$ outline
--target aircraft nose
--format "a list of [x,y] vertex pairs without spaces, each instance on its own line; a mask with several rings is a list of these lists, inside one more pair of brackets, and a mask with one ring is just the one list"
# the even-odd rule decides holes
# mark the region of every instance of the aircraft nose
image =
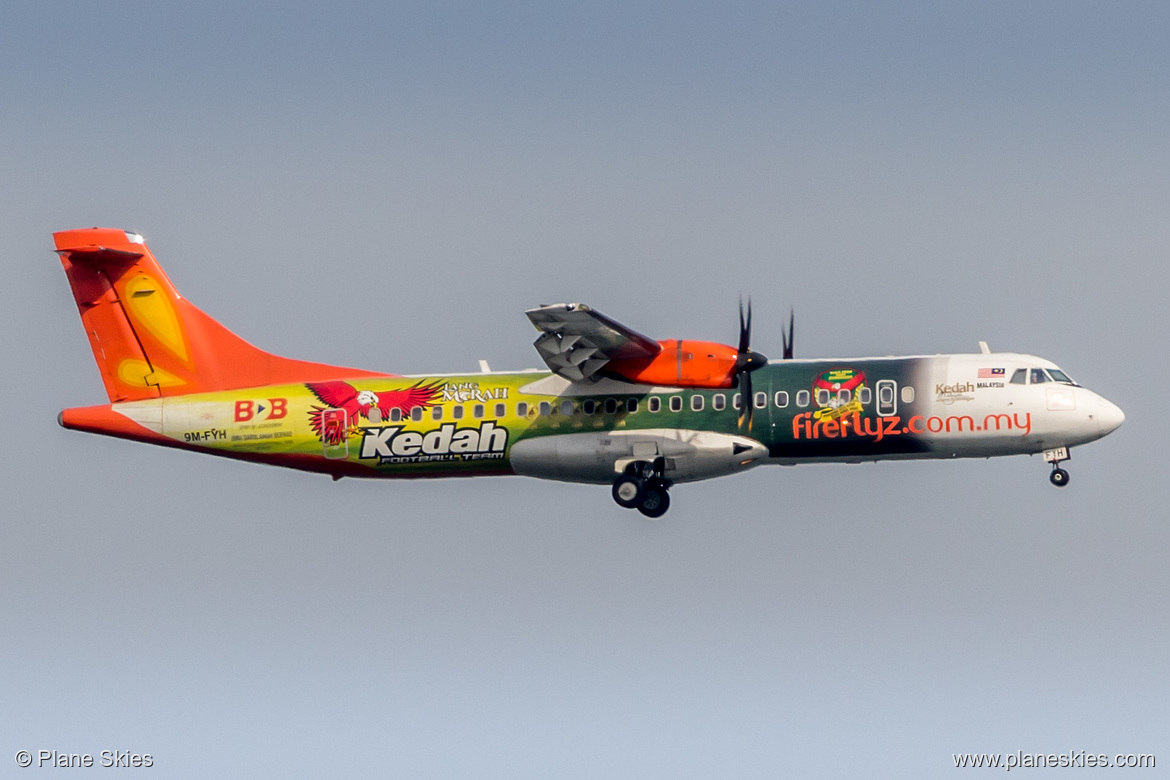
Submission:
[[1101,435],[1107,435],[1121,426],[1125,419],[1125,414],[1118,406],[1103,398],[1100,398],[1096,415]]

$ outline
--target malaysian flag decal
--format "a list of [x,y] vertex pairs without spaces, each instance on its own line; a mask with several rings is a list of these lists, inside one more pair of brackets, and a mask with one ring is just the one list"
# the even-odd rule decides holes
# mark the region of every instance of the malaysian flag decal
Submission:
[[1005,368],[982,368],[978,370],[977,378],[982,379],[1003,379],[1005,376]]

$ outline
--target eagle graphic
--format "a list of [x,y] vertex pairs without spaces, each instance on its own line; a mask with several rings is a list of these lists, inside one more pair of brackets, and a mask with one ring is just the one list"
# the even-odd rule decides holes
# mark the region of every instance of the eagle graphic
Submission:
[[[313,406],[309,412],[310,425],[314,433],[327,445],[340,445],[347,436],[358,431],[360,418],[368,419],[372,409],[377,409],[383,420],[389,419],[391,409],[399,409],[404,417],[414,408],[432,406],[442,387],[439,383],[425,384],[421,381],[404,389],[384,391],[379,395],[369,390],[359,390],[345,381],[328,381],[317,383],[306,383],[306,387],[326,406]],[[337,425],[324,426],[322,419],[323,412],[331,408],[345,410],[349,426],[347,430]]]

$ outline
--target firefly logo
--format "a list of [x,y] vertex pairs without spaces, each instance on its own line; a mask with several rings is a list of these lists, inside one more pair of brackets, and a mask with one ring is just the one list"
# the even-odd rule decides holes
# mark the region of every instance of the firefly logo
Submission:
[[267,407],[264,401],[240,400],[236,401],[234,407],[234,419],[236,423],[249,421],[267,411],[267,416],[260,418],[267,420],[283,419],[288,413],[286,398],[266,399]]
[[860,437],[872,439],[876,443],[885,437],[909,434],[967,433],[1009,431],[1019,431],[1022,437],[1031,433],[1032,425],[1030,412],[1011,414],[987,414],[980,425],[971,415],[953,415],[945,417],[916,415],[904,420],[899,416],[862,417],[857,414],[842,416],[840,420],[814,419],[814,412],[805,412],[794,416],[792,423],[793,440],[806,439]]

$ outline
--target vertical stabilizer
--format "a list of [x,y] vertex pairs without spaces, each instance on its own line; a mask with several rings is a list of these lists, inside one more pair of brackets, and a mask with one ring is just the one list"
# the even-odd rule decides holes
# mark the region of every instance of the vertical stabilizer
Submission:
[[92,228],[54,233],[55,244],[71,286],[83,324],[111,402],[126,401],[275,384],[320,381],[345,376],[385,376],[379,373],[343,368],[279,357],[253,347],[180,296],[139,235],[116,229]]

